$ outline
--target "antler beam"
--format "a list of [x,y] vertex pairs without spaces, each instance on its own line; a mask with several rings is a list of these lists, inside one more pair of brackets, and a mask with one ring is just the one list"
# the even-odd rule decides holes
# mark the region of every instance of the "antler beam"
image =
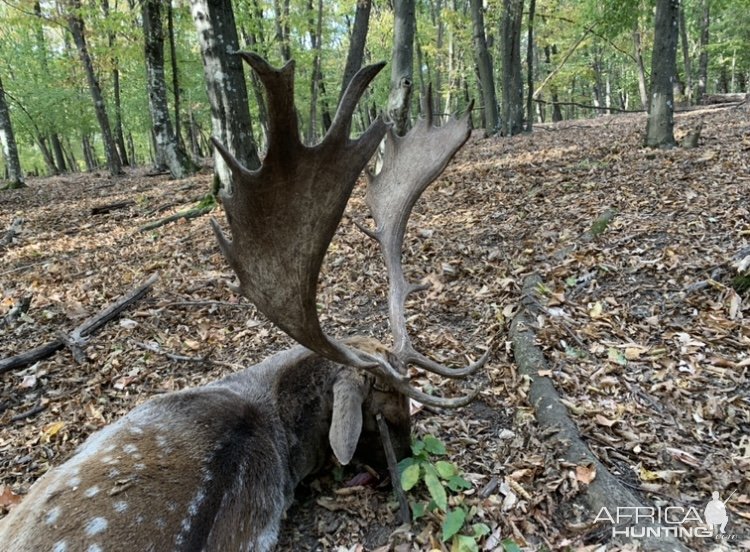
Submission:
[[366,202],[375,222],[375,229],[365,232],[378,241],[387,268],[389,284],[389,319],[395,342],[394,354],[404,364],[414,364],[439,375],[450,377],[464,377],[474,372],[484,365],[489,356],[489,350],[476,362],[462,368],[450,368],[432,360],[415,350],[407,332],[405,314],[405,302],[409,294],[423,287],[407,282],[402,266],[402,248],[407,223],[414,205],[424,191],[443,171],[453,156],[469,137],[471,129],[469,117],[471,106],[461,118],[452,118],[441,127],[434,126],[431,100],[430,88],[422,99],[423,116],[405,136],[399,137],[392,130],[388,130],[381,171],[376,176],[370,175],[366,196]]

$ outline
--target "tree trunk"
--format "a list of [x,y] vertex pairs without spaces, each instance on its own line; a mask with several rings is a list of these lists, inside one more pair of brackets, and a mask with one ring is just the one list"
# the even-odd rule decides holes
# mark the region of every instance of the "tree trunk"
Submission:
[[310,106],[307,133],[307,141],[309,145],[315,143],[317,136],[317,131],[318,105],[323,77],[321,66],[322,62],[321,58],[322,38],[323,0],[318,0],[317,11],[317,18],[315,14],[316,10],[312,0],[308,0],[309,34],[312,49],[314,53],[310,89]]
[[394,125],[394,130],[397,135],[405,134],[410,125],[409,115],[413,88],[413,50],[415,30],[415,0],[394,0],[394,45],[392,58],[390,90],[387,109],[387,115]]
[[436,40],[436,51],[433,65],[434,69],[432,78],[434,99],[433,100],[433,105],[437,106],[437,111],[441,112],[442,89],[443,85],[441,71],[445,63],[445,52],[444,48],[445,38],[445,22],[442,16],[442,0],[430,0],[430,7],[432,22],[437,29]]
[[95,158],[88,136],[84,134],[81,139],[82,145],[82,149],[85,163],[87,168],[87,172],[93,172],[96,168],[97,164]]
[[47,144],[47,138],[38,134],[35,134],[36,141],[44,159],[45,163],[47,167],[47,175],[55,175],[59,174],[54,158]]
[[686,24],[686,21],[684,9],[684,3],[680,1],[679,16],[679,28],[682,48],[683,60],[685,75],[685,81],[686,97],[688,105],[692,104],[693,89],[692,72]]
[[534,71],[533,72],[534,65],[533,61],[534,57],[534,41],[533,28],[536,4],[536,0],[530,0],[529,4],[528,23],[527,48],[527,126],[526,128],[527,132],[531,132],[533,127],[533,111]]
[[276,39],[279,45],[281,55],[284,62],[290,61],[291,57],[290,34],[289,20],[290,10],[290,0],[284,0],[283,7],[278,0],[274,0],[274,4],[276,33]]
[[700,10],[701,17],[700,20],[700,48],[699,65],[698,84],[696,98],[696,103],[700,102],[702,97],[707,92],[708,66],[708,54],[709,38],[710,16],[710,0],[702,0]]
[[171,1],[166,2],[167,12],[168,41],[169,45],[171,70],[172,70],[172,80],[174,104],[174,134],[178,145],[182,148],[181,124],[180,119],[180,96],[179,75],[176,50],[173,16],[173,10]]
[[7,188],[13,189],[25,187],[24,178],[22,171],[8,106],[6,102],[4,88],[0,79],[0,145],[2,149],[9,181]]
[[167,100],[167,92],[164,68],[164,38],[160,11],[161,0],[143,0],[142,8],[149,107],[152,121],[156,147],[156,158],[167,166],[173,178],[180,179],[194,172],[194,167],[192,162],[180,146],[173,131],[169,115]]
[[633,37],[637,70],[639,93],[643,110],[648,112],[650,108],[650,104],[645,72],[645,65],[643,59],[642,50],[641,35],[636,22],[636,28],[633,33]]
[[473,39],[483,102],[483,108],[485,123],[485,136],[496,134],[500,129],[500,125],[492,64],[486,41],[482,0],[471,0],[471,12],[473,24]]
[[676,77],[676,55],[678,36],[678,30],[677,26],[679,6],[679,0],[657,0],[656,5],[654,44],[652,60],[652,88],[651,103],[646,132],[646,145],[650,147],[673,147],[675,143],[673,131],[674,121],[674,111],[673,84]]
[[[191,12],[198,31],[208,96],[211,106],[213,135],[248,169],[257,169],[260,165],[249,112],[247,94],[241,58],[228,52],[239,51],[239,45],[231,0],[191,0]],[[221,186],[231,191],[231,174],[221,155],[214,151],[215,171]]]
[[68,27],[75,42],[87,79],[101,133],[110,174],[114,176],[122,174],[121,161],[115,145],[102,93],[87,46],[85,36],[84,24],[80,14],[80,0],[70,0],[68,19]]
[[[122,165],[128,166],[129,162],[125,145],[122,122],[122,112],[120,82],[119,61],[117,56],[113,56],[112,62],[113,66],[112,70],[112,74],[114,97],[114,133],[115,141]],[[115,51],[116,36],[114,32],[108,30],[108,45],[111,52]],[[106,19],[109,15],[110,11],[109,6],[109,0],[102,0],[102,9]]]
[[80,171],[80,168],[76,159],[74,155],[70,141],[68,137],[64,137],[65,146],[64,151],[67,162],[68,167],[70,171],[75,173]]
[[363,63],[364,53],[369,26],[370,15],[372,4],[371,0],[358,0],[357,3],[354,21],[350,38],[349,48],[343,75],[341,89],[339,95],[339,101],[351,79],[361,67]]
[[[263,12],[257,0],[253,0],[252,4],[253,10],[253,24],[260,29],[249,32],[243,29],[244,37],[246,43],[250,51],[257,52],[265,58],[268,58],[267,50],[263,41],[258,38],[258,33],[262,38],[263,34]],[[250,79],[258,111],[258,117],[261,128],[262,135],[266,135],[268,126],[268,115],[263,93],[263,86],[255,72],[250,71]]]
[[503,68],[503,126],[505,136],[511,136],[520,133],[523,129],[523,91],[522,86],[520,44],[523,9],[523,0],[503,0],[503,30],[502,34]]

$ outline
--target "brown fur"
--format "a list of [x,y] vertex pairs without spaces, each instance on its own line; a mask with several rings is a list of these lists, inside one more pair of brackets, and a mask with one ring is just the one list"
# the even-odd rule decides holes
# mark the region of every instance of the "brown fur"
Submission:
[[322,466],[329,454],[328,433],[337,415],[351,420],[355,412],[334,413],[334,388],[342,388],[347,399],[359,397],[358,409],[363,419],[361,436],[343,436],[343,442],[351,441],[364,460],[371,464],[381,458],[366,456],[379,448],[374,414],[381,411],[393,429],[397,448],[405,453],[409,446],[408,403],[398,394],[374,390],[368,376],[316,356],[299,346],[208,386],[157,397],[135,409],[120,420],[91,436],[69,461],[40,478],[24,501],[0,522],[0,541],[7,552],[33,552],[47,550],[85,551],[198,550],[271,550],[275,544],[279,523],[299,481]]

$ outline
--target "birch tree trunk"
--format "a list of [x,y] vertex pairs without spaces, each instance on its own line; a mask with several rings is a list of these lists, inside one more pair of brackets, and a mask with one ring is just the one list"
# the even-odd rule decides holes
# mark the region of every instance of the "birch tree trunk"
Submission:
[[413,88],[413,58],[415,26],[415,0],[394,0],[394,45],[392,58],[390,90],[387,108],[387,115],[394,125],[394,130],[399,136],[406,133],[410,125],[409,115]]
[[161,0],[144,0],[142,4],[142,12],[145,47],[145,54],[149,103],[155,141],[157,163],[165,163],[173,178],[180,179],[194,172],[193,163],[180,146],[173,131],[169,115],[164,65],[164,37],[161,16]]
[[[247,92],[241,58],[233,53],[239,51],[239,44],[231,0],[191,0],[191,11],[199,37],[208,97],[211,105],[213,136],[218,140],[242,163],[249,169],[257,169],[260,164],[249,111]],[[219,185],[231,191],[231,174],[221,155],[214,151],[215,172]]]
[[18,152],[9,111],[5,96],[2,80],[0,80],[0,145],[2,149],[9,181],[5,187],[9,189],[25,188],[24,177],[21,168]]
[[527,44],[527,122],[526,131],[531,132],[533,128],[533,107],[534,73],[534,36],[533,29],[536,5],[536,0],[530,0],[529,5]]
[[651,102],[646,131],[646,146],[651,147],[669,148],[675,145],[673,130],[674,124],[674,111],[673,86],[676,76],[676,55],[678,36],[678,20],[679,0],[657,0],[656,5],[654,44],[654,50],[652,58],[652,89]]
[[80,0],[69,0],[68,27],[76,45],[81,62],[84,68],[93,102],[96,115],[99,125],[110,175],[114,176],[121,175],[122,171],[121,161],[115,145],[100,85],[93,66],[86,42],[84,23],[79,12],[81,7]]
[[492,64],[486,42],[483,9],[483,0],[471,0],[471,12],[473,24],[473,38],[478,71],[483,102],[483,108],[485,116],[485,136],[495,135],[500,129],[500,125]]

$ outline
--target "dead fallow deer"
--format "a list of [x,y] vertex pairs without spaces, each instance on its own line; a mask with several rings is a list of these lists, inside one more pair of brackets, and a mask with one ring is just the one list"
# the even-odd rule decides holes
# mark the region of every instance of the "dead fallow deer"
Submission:
[[376,415],[387,421],[397,455],[406,455],[410,442],[409,397],[429,405],[451,407],[467,404],[472,395],[448,399],[425,394],[410,384],[406,369],[409,363],[448,377],[463,377],[483,365],[487,354],[466,369],[449,369],[414,351],[406,334],[404,298],[417,287],[406,283],[401,265],[401,248],[406,224],[414,202],[469,136],[468,117],[433,128],[429,111],[404,138],[389,135],[382,172],[371,178],[366,196],[376,227],[366,232],[379,241],[388,267],[390,294],[389,311],[396,344],[392,351],[370,337],[335,340],[322,331],[316,311],[316,288],[322,261],[358,176],[388,129],[378,119],[357,140],[348,138],[354,106],[383,64],[362,68],[347,88],[330,129],[319,144],[309,148],[300,142],[293,98],[293,61],[277,71],[257,55],[241,53],[266,87],[270,120],[268,153],[258,171],[246,170],[218,141],[214,144],[232,171],[233,186],[221,196],[233,238],[230,243],[212,220],[222,250],[240,280],[240,291],[270,319],[302,345],[209,385],[153,398],[90,437],[66,463],[44,475],[0,524],[0,547],[5,551],[95,551],[238,550],[267,551],[275,546],[281,520],[299,481],[322,466],[331,450],[342,465],[356,456],[372,461],[381,451]]

